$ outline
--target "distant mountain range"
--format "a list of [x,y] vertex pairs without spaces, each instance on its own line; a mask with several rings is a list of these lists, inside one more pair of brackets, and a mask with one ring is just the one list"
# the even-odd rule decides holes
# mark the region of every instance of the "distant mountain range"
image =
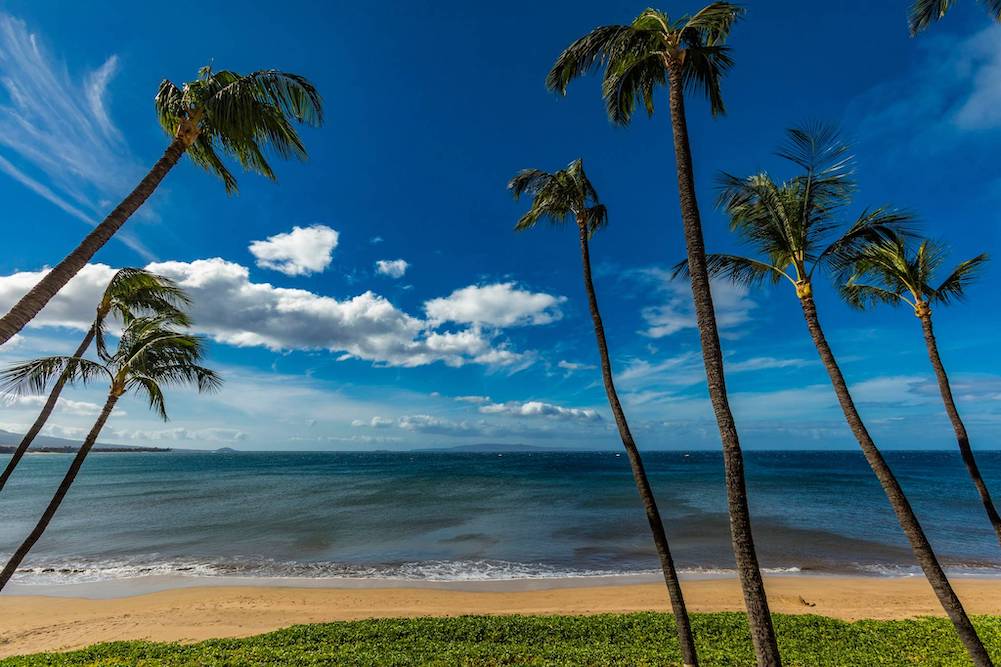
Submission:
[[[37,435],[31,445],[28,451],[49,452],[66,452],[78,450],[82,443],[78,441],[46,435]],[[97,442],[92,451],[124,451],[157,452],[168,452],[173,450],[167,448],[145,447],[103,443]],[[0,453],[9,453],[20,444],[24,434],[19,434],[0,429]]]

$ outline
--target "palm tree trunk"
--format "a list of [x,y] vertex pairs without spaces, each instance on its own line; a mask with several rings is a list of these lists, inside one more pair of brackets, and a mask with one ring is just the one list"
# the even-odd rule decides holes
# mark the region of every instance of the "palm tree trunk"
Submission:
[[836,360],[821,327],[812,295],[806,293],[800,299],[807,325],[820,357],[826,368],[846,419],[861,448],[866,459],[881,485],[910,544],[915,557],[936,594],[943,608],[953,623],[974,664],[978,667],[987,667],[993,665],[991,659],[945,574],[903,490],[877,447],[871,438],[857,410]]
[[[15,451],[0,477],[0,491],[2,491],[5,485],[33,441],[45,424],[53,411],[64,387],[68,379],[68,375],[65,371],[59,377],[53,387],[41,411],[33,424],[24,437]],[[87,333],[75,352],[73,358],[78,359],[83,357],[95,337],[96,329],[93,325]]]
[[752,638],[759,667],[778,667],[781,662],[762,578],[754,545],[747,501],[742,452],[734,420],[728,403],[722,357],[705,257],[704,243],[696,194],[684,102],[684,85],[680,62],[674,60],[669,67],[669,95],[680,204],[693,297],[710,397],[721,437],[732,543],[740,581],[748,614]]
[[102,246],[112,237],[152,194],[171,168],[177,164],[189,145],[185,139],[175,138],[170,144],[163,155],[136,187],[98,226],[93,229],[77,247],[48,273],[0,319],[0,345],[5,343],[22,329],[87,263]]
[[930,360],[934,369],[943,401],[955,433],[962,458],[977,490],[985,510],[999,540],[1001,543],[1001,517],[994,505],[985,482],[980,472],[973,453],[965,426],[961,419],[953,397],[949,380],[938,351],[937,344],[933,329],[930,309],[925,308],[919,317]]
[[588,239],[586,227],[580,224],[580,237],[585,285],[600,355],[602,376],[608,399],[623,445],[626,450],[636,485],[650,526],[673,611],[684,665],[694,667],[698,664],[697,653],[680,582],[669,547],[668,540],[640,454],[632,436],[615,388],[605,334],[592,279]]
[[102,429],[110,415],[119,397],[113,390],[109,395],[104,408],[74,458],[61,483],[34,529],[10,558],[0,575],[0,592],[4,588],[31,549],[42,535],[51,521],[74,481],[84,461],[97,439]]

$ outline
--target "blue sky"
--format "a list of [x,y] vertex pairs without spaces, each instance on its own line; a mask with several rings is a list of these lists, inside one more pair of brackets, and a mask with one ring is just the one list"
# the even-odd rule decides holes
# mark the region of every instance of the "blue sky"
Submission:
[[[282,12],[255,3],[173,3],[169,15],[181,19],[178,31],[157,6],[6,1],[0,21],[0,187],[6,232],[0,260],[0,305],[6,307],[57,261],[131,188],[167,145],[151,106],[160,79],[182,83],[206,63],[239,71],[275,67],[309,76],[326,99],[326,126],[303,131],[311,160],[277,165],[278,183],[243,173],[238,197],[227,197],[220,183],[187,161],[175,168],[148,204],[27,331],[0,350],[0,362],[73,349],[111,267],[152,265],[192,289],[197,329],[211,338],[210,361],[228,380],[222,393],[206,398],[180,390],[170,396],[171,422],[162,424],[138,401],[124,401],[103,440],[201,448],[227,445],[250,449],[389,449],[488,442],[595,448],[618,446],[600,383],[574,236],[566,230],[511,231],[523,205],[511,201],[504,184],[521,167],[554,170],[581,156],[610,213],[610,225],[593,242],[597,284],[623,399],[641,445],[650,448],[717,448],[718,438],[706,398],[687,285],[670,281],[665,269],[683,257],[666,99],[652,119],[638,117],[628,129],[609,125],[594,77],[573,83],[565,99],[546,92],[543,77],[563,46],[597,25],[628,22],[644,3],[581,0],[543,3],[282,3]],[[1001,182],[1001,33],[975,2],[960,3],[943,22],[916,40],[906,35],[905,2],[753,2],[730,40],[737,64],[724,84],[729,115],[713,120],[700,100],[688,108],[708,248],[736,250],[722,216],[712,209],[715,173],[784,169],[771,154],[786,127],[815,119],[839,124],[855,142],[860,188],[855,208],[891,204],[918,212],[929,235],[949,242],[957,261],[986,250],[997,255]],[[792,295],[785,286],[749,291],[722,284],[716,290],[730,389],[744,444],[750,448],[854,448]],[[904,310],[859,314],[841,305],[827,285],[817,286],[820,314],[869,425],[886,448],[952,447],[915,318]],[[965,304],[935,311],[939,340],[976,448],[1001,446],[1001,364],[994,348],[1001,298],[989,285],[1000,276],[991,264]],[[49,434],[77,437],[87,429],[103,393],[96,388],[73,391],[52,419]],[[0,429],[23,430],[41,399],[28,397],[0,405]],[[696,8],[696,2],[663,4],[673,14]]]

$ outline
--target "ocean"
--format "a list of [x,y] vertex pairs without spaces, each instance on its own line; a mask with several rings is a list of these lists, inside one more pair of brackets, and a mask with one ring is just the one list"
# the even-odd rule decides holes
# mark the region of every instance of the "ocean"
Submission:
[[[163,576],[197,579],[235,577],[343,580],[479,581],[654,574],[658,565],[624,453],[610,452],[457,453],[437,452],[95,454],[90,457],[55,520],[12,581],[21,592],[33,586]],[[881,490],[860,454],[853,452],[747,452],[746,467],[755,539],[762,566],[769,572],[888,576],[919,572]],[[1001,552],[958,455],[951,452],[894,452],[887,455],[943,563],[953,575],[1001,576]],[[714,452],[649,452],[644,455],[679,569],[688,577],[724,575],[732,571],[721,456]],[[29,531],[69,463],[70,454],[28,455],[0,497],[0,554],[5,558]],[[977,454],[985,477],[1001,500],[1001,452]]]

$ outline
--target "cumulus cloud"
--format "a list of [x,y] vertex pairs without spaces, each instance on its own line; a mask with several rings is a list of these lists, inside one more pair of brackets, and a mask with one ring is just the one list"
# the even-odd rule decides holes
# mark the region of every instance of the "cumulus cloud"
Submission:
[[[185,262],[161,262],[148,265],[146,269],[176,280],[193,299],[191,314],[197,331],[221,343],[244,347],[259,346],[274,350],[326,350],[341,353],[341,359],[356,358],[382,365],[412,367],[441,362],[453,367],[473,363],[516,370],[534,361],[534,354],[512,351],[505,342],[477,327],[453,331],[439,329],[439,325],[402,312],[385,298],[369,291],[342,301],[301,289],[281,288],[251,281],[246,267],[218,258]],[[32,322],[30,326],[66,326],[86,331],[92,319],[94,307],[115,270],[105,265],[95,264],[84,267]],[[5,310],[33,286],[46,272],[21,272],[0,278],[0,304]]]
[[[0,145],[8,151],[7,157],[0,157],[0,170],[68,214],[91,225],[104,216],[109,200],[114,201],[123,196],[133,187],[144,170],[134,159],[111,118],[106,104],[108,87],[118,70],[118,58],[113,54],[100,66],[78,78],[71,77],[67,66],[46,52],[38,35],[32,33],[22,20],[0,13],[0,87],[6,95],[0,106]],[[148,259],[152,255],[127,229],[115,236]]]
[[275,270],[290,276],[302,276],[324,271],[332,262],[332,253],[338,243],[339,233],[326,225],[313,225],[309,227],[294,226],[292,231],[271,236],[264,240],[253,241],[248,249],[255,258],[258,267]]
[[514,282],[485,285],[471,286],[456,290],[447,297],[433,299],[425,303],[425,312],[430,320],[440,322],[451,322],[501,327],[549,324],[562,318],[562,313],[559,307],[567,298],[538,292],[532,292],[518,288]]
[[540,401],[532,401],[524,402],[511,401],[504,403],[496,403],[480,406],[479,411],[484,414],[526,417],[542,417],[589,422],[601,421],[601,417],[596,410],[589,408],[570,408]]
[[408,262],[402,259],[394,260],[378,260],[376,263],[376,273],[388,276],[392,278],[401,278],[406,272],[409,266]]
[[477,436],[482,435],[488,431],[487,425],[483,422],[455,421],[424,414],[401,416],[398,421],[399,428],[408,431],[427,434],[457,436]]
[[215,443],[237,443],[247,439],[247,434],[237,429],[214,427],[197,429],[173,428],[157,430],[128,430],[112,429],[112,434],[118,439],[139,444],[146,442],[168,442],[199,441]]

